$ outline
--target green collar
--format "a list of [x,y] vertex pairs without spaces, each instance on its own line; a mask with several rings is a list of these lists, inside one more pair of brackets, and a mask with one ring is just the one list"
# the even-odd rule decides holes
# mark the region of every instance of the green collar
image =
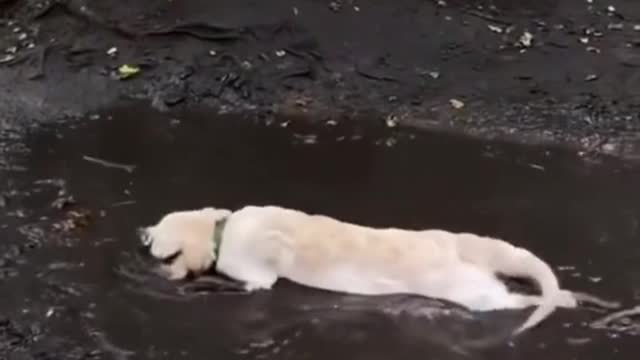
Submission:
[[214,245],[213,254],[214,252],[214,258],[217,262],[218,258],[219,252],[222,241],[223,233],[227,221],[227,217],[222,218],[216,221],[212,240]]

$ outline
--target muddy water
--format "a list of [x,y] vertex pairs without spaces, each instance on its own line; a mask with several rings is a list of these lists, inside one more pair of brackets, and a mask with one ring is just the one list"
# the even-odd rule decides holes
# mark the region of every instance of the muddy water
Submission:
[[[165,212],[208,205],[235,208],[248,204],[277,204],[325,214],[372,226],[433,227],[498,236],[532,249],[556,267],[565,286],[623,302],[626,307],[640,302],[639,169],[615,161],[587,162],[575,154],[556,149],[518,147],[506,144],[492,144],[441,135],[412,133],[391,128],[338,121],[311,127],[302,125],[300,119],[246,119],[200,112],[160,114],[138,105],[123,105],[87,119],[80,126],[38,130],[27,139],[29,153],[13,161],[16,170],[2,172],[3,200],[0,209],[0,354],[7,359],[420,359],[540,359],[636,359],[639,329],[632,321],[610,330],[589,329],[588,322],[605,315],[592,309],[556,312],[546,323],[515,341],[475,351],[464,346],[468,341],[506,332],[523,320],[527,312],[503,312],[475,314],[435,301],[405,296],[366,298],[321,292],[282,282],[271,292],[249,295],[220,291],[197,291],[157,278],[137,251],[134,227],[152,222]],[[136,168],[111,167],[85,159],[85,155]]]

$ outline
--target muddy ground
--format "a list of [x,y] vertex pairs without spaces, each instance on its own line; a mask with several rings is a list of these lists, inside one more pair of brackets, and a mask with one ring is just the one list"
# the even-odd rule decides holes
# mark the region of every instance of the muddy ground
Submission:
[[[539,328],[513,342],[498,341],[480,349],[469,346],[479,339],[498,339],[525,319],[527,312],[475,314],[436,301],[405,296],[364,298],[314,291],[284,282],[274,292],[250,296],[165,282],[149,271],[149,263],[136,252],[135,228],[175,209],[211,205],[235,208],[248,204],[279,204],[373,226],[434,227],[498,236],[529,248],[551,263],[565,286],[633,306],[640,302],[639,196],[637,83],[640,58],[640,2],[630,1],[353,1],[291,0],[254,1],[190,0],[69,1],[0,0],[0,302],[0,359],[418,359],[427,356],[440,359],[636,359],[640,327],[637,316],[624,316],[599,326],[607,312],[589,307],[559,311]],[[125,78],[121,65],[135,70]]]
[[[391,123],[474,134],[487,138],[507,138],[521,142],[567,143],[583,151],[610,153],[634,158],[638,156],[638,108],[640,53],[640,3],[633,1],[544,0],[540,1],[502,0],[401,0],[397,1],[315,0],[226,1],[222,0],[130,0],[125,5],[109,0],[3,0],[0,5],[2,11],[0,77],[3,128],[19,130],[34,123],[78,116],[126,96],[146,100],[159,109],[205,104],[220,112],[253,112],[266,118],[275,114],[302,114],[317,121],[366,113],[373,122],[391,119]],[[125,81],[118,79],[118,67],[124,64],[140,67],[141,72]]]
[[311,359],[422,359],[426,354],[441,359],[602,359],[612,357],[631,360],[637,357],[638,316],[623,316],[598,327],[598,321],[612,312],[588,306],[555,312],[543,325],[511,342],[505,336],[527,317],[528,311],[472,313],[438,301],[408,296],[373,298],[334,294],[308,289],[283,281],[271,292],[247,295],[225,292],[223,288],[166,282],[151,271],[153,264],[140,254],[135,228],[155,221],[166,211],[212,205],[236,209],[247,204],[278,204],[373,226],[397,226],[407,228],[440,228],[497,236],[531,249],[553,265],[564,286],[619,302],[627,309],[640,302],[639,196],[636,190],[640,169],[622,161],[587,162],[573,151],[478,141],[438,134],[347,124],[309,126],[286,117],[271,124],[232,115],[211,116],[209,109],[162,113],[138,102],[108,108],[71,127],[49,126],[27,135],[25,145],[29,152],[12,156],[12,169],[3,171],[3,208],[0,212],[0,357],[4,359]]

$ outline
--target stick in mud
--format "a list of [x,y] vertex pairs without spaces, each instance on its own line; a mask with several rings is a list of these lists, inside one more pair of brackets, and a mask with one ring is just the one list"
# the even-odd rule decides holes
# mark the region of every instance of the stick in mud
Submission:
[[590,327],[597,329],[601,329],[605,328],[612,322],[623,318],[640,315],[640,305],[633,308],[616,312],[606,316],[591,323]]
[[130,165],[117,163],[97,158],[85,155],[82,158],[87,161],[95,163],[101,165],[105,167],[119,169],[132,173],[135,170],[136,166],[134,165]]
[[594,295],[589,294],[582,292],[572,292],[574,296],[579,303],[590,304],[605,309],[617,309],[621,307],[621,303],[614,301],[610,301],[602,299]]

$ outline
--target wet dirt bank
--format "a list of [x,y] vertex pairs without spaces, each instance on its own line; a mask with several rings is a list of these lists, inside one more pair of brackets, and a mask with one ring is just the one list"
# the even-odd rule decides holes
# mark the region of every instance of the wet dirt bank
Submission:
[[[329,294],[281,282],[273,292],[245,295],[190,291],[155,277],[138,253],[134,227],[151,222],[166,211],[210,205],[233,208],[248,204],[277,204],[325,214],[373,226],[434,227],[498,236],[530,248],[557,268],[563,284],[572,289],[589,292],[633,306],[640,301],[640,249],[637,244],[640,200],[637,190],[640,169],[612,158],[592,164],[571,151],[553,148],[519,146],[370,125],[369,121],[312,126],[295,118],[277,118],[272,121],[212,116],[207,110],[162,113],[137,103],[103,110],[71,126],[51,126],[31,132],[23,145],[29,152],[16,152],[0,173],[3,185],[0,218],[0,356],[7,359],[298,359],[418,359],[428,355],[443,359],[598,359],[603,358],[636,359],[639,325],[631,319],[622,320],[609,329],[591,329],[588,323],[606,314],[587,309],[559,311],[540,327],[511,343],[480,351],[465,349],[464,342],[513,328],[526,316],[526,311],[477,315],[438,302],[405,297],[376,299]],[[95,159],[118,163],[118,167],[106,166]]]
[[[610,154],[638,159],[640,121],[638,115],[640,48],[640,3],[631,0],[593,1],[575,0],[515,1],[511,0],[437,1],[274,0],[265,2],[214,0],[131,0],[124,4],[110,0],[27,0],[0,2],[0,106],[3,116],[0,122],[3,137],[24,133],[29,126],[81,116],[123,97],[145,99],[159,109],[207,105],[215,112],[254,113],[260,116],[303,115],[319,121],[370,114],[370,121],[469,134],[483,138],[509,139],[517,142],[564,144],[582,152]],[[122,81],[118,68],[123,64],[140,71]]]

